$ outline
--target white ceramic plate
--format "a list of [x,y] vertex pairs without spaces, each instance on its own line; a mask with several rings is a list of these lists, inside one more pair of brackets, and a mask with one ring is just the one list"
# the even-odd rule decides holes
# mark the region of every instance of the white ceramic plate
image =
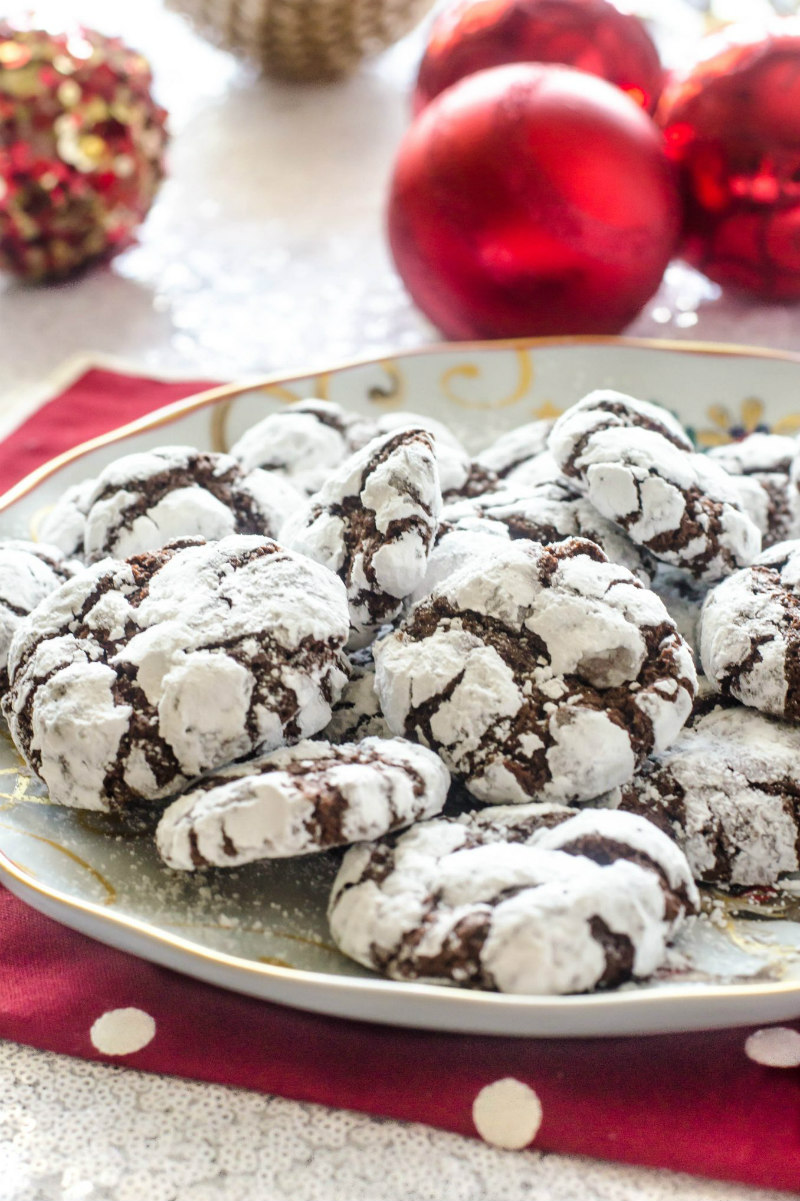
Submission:
[[[717,901],[681,940],[656,981],[610,993],[558,998],[505,996],[422,984],[402,984],[380,979],[342,957],[331,944],[323,913],[338,855],[316,856],[225,872],[173,873],[159,863],[148,831],[105,816],[52,806],[39,783],[30,777],[6,735],[0,739],[0,876],[10,889],[45,914],[107,943],[230,989],[332,1015],[443,1030],[538,1036],[616,1035],[767,1022],[800,1017],[800,898],[784,892],[743,916],[743,901]],[[248,425],[291,399],[321,395],[361,411],[413,408],[445,420],[474,451],[517,424],[560,411],[593,387],[610,386],[665,404],[679,415],[705,446],[763,426],[785,432],[800,431],[800,356],[733,348],[586,338],[443,346],[337,368],[314,376],[273,379],[254,385],[221,388],[178,404],[69,452],[40,469],[0,499],[0,536],[28,536],[58,493],[122,453],[172,442],[224,450]]]

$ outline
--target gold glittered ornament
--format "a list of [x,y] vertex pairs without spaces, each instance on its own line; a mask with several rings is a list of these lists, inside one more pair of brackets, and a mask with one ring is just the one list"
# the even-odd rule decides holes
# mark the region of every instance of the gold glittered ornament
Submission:
[[318,82],[345,76],[354,70],[363,58],[386,48],[412,29],[432,6],[435,0],[167,0],[168,6],[190,18],[198,31],[223,48],[257,62],[266,73],[279,78],[303,82]]
[[35,26],[34,20],[14,21],[0,19],[0,268],[30,282],[65,278],[95,260],[108,258],[128,246],[149,209],[164,173],[165,112],[152,98],[150,68],[143,57],[120,41],[83,28],[55,33]]

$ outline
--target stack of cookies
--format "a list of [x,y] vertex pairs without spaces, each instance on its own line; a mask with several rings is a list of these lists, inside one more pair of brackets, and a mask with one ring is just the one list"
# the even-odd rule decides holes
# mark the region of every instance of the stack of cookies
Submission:
[[370,418],[315,399],[288,406],[248,431],[226,456],[175,445],[127,455],[66,493],[47,516],[40,543],[0,543],[0,667],[4,710],[15,744],[58,804],[116,813],[148,806],[158,815],[156,843],[167,868],[186,872],[346,848],[329,902],[331,934],[346,956],[397,979],[420,979],[518,993],[576,993],[648,977],[662,965],[668,944],[700,905],[696,882],[764,886],[799,868],[800,824],[800,443],[761,433],[703,455],[667,410],[611,391],[593,392],[553,422],[536,422],[503,436],[474,459],[442,424],[410,412]]

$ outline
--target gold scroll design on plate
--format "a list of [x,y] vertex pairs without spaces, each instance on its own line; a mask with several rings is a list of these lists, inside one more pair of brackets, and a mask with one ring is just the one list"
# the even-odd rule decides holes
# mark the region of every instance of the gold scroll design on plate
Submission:
[[[41,788],[41,784],[25,764],[7,732],[0,730],[0,736],[8,745],[19,766],[0,768],[0,811],[10,811],[22,802],[57,808],[46,792],[36,791]],[[2,827],[43,843],[62,854],[82,868],[98,882],[105,892],[104,905],[113,905],[117,898],[116,889],[102,874],[83,858],[54,839],[17,826],[1,823]],[[37,878],[37,873],[30,866],[18,864],[30,877]],[[11,791],[2,790],[3,782],[15,778]]]
[[[464,395],[458,384],[467,381],[479,381],[483,374],[483,368],[478,362],[470,361],[455,365],[444,371],[440,379],[440,388],[448,400],[462,408],[481,411],[489,411],[513,406],[530,394],[535,378],[535,372],[531,352],[526,349],[516,349],[513,353],[516,361],[517,379],[509,392],[486,399],[476,399]],[[548,403],[548,409],[554,409]],[[534,409],[534,416],[538,414]]]
[[376,364],[385,374],[386,382],[372,384],[367,389],[367,397],[372,403],[388,408],[401,408],[406,398],[407,393],[406,380],[400,368],[392,360],[385,360]]
[[[0,769],[0,811],[7,811],[12,809],[20,802],[29,802],[42,805],[51,806],[52,802],[46,794],[43,795],[35,790],[38,786],[35,778],[29,772],[13,767]],[[5,790],[11,784],[11,791]]]
[[757,432],[769,432],[774,434],[795,435],[800,431],[800,413],[790,414],[780,418],[771,424],[765,420],[765,404],[760,398],[752,396],[744,399],[740,404],[738,414],[722,404],[712,404],[705,412],[711,426],[697,430],[696,439],[699,446],[706,448],[725,444]]
[[[17,749],[7,730],[3,729],[0,733],[0,741],[5,743],[14,765],[0,769],[0,811],[12,810],[20,801],[49,806],[53,804],[40,782],[30,769]],[[10,785],[11,791],[7,790]]]
[[[234,406],[242,396],[233,396],[213,406],[210,413],[210,446],[213,452],[226,453],[230,450],[231,441],[228,431],[229,419]],[[266,397],[279,400],[286,404],[291,404],[308,397],[284,385],[276,384],[269,384],[262,386],[247,390],[246,395],[257,393]],[[329,374],[322,374],[315,378],[313,397],[321,399],[327,399],[329,383]]]
[[[109,907],[117,902],[117,892],[115,888],[105,876],[82,857],[56,840],[34,832],[0,822],[0,827],[42,843],[61,854],[88,873],[102,888],[105,894],[101,904]],[[36,870],[15,860],[15,864],[29,876],[35,879],[40,878]]]

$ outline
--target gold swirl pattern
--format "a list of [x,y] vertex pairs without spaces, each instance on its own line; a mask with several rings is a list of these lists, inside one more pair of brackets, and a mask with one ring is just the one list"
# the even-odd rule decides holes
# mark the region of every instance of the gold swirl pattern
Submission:
[[531,409],[531,415],[538,420],[553,420],[560,416],[563,412],[563,408],[554,405],[549,399]]
[[41,805],[52,806],[52,802],[41,783],[28,767],[12,740],[6,728],[0,731],[0,739],[4,742],[16,766],[0,768],[0,777],[16,777],[11,792],[0,791],[0,799],[7,803],[0,805],[0,811],[7,811],[14,808],[16,804],[22,801]]
[[393,361],[386,360],[377,365],[386,373],[388,381],[387,385],[374,384],[367,389],[367,396],[371,402],[389,407],[401,407],[406,395],[406,382],[403,373]]
[[0,769],[0,776],[15,776],[16,778],[11,792],[0,791],[0,800],[6,803],[0,804],[0,811],[7,811],[12,809],[20,802],[25,802],[53,807],[53,804],[46,793],[42,794],[31,790],[40,786],[34,777],[15,768]]
[[491,411],[512,406],[520,401],[530,390],[534,381],[535,375],[531,352],[526,349],[517,349],[513,351],[516,360],[518,376],[515,386],[507,395],[485,400],[474,400],[459,394],[454,385],[460,380],[477,380],[481,378],[482,369],[476,362],[467,362],[453,366],[444,371],[440,379],[440,387],[444,395],[461,408],[483,411]]
[[[69,849],[61,843],[47,837],[19,827],[0,823],[1,828],[11,830],[16,834],[24,836],[45,844],[63,855],[89,873],[101,886],[106,894],[102,902],[103,906],[110,906],[115,904],[117,900],[117,892],[113,885],[96,869],[86,860]],[[26,873],[36,879],[38,875],[29,867],[25,867]]]

